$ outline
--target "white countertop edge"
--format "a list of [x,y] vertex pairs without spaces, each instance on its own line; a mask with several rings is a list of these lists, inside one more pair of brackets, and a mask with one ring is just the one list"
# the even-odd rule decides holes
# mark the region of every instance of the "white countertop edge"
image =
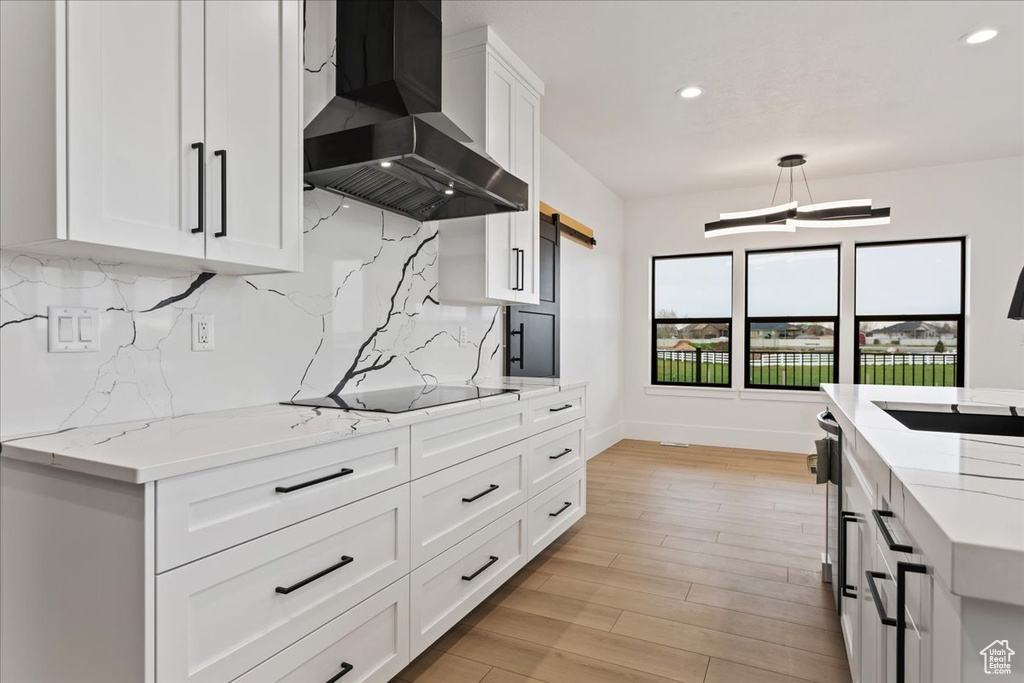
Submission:
[[[78,428],[11,438],[0,445],[0,456],[130,483],[139,484],[316,446],[391,429],[397,429],[428,420],[460,414],[580,388],[588,384],[584,381],[563,382],[544,378],[545,384],[534,378],[493,378],[466,383],[487,388],[516,388],[518,393],[503,394],[393,415],[360,411],[325,411],[342,419],[349,415],[357,420],[347,428],[328,429],[310,434],[293,435],[282,428],[282,438],[233,449],[202,453],[192,458],[169,459],[165,462],[133,467],[95,453],[75,454],[73,449],[44,449],[40,443],[56,439],[62,435],[92,431],[99,440],[141,430],[149,423],[199,420],[216,417],[226,421],[249,412],[279,407],[287,413],[290,407],[297,418],[314,410],[309,408],[276,404],[160,418],[152,418],[102,425],[89,425]],[[217,422],[209,425],[197,425],[196,429],[217,430]]]

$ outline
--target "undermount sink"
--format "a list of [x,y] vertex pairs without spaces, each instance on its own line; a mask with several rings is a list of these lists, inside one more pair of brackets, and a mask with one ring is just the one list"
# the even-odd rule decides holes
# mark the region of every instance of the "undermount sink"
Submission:
[[928,410],[915,410],[882,408],[886,413],[908,428],[917,431],[945,432],[997,436],[1024,437],[1024,416],[1005,414],[990,414],[947,412],[939,412]]

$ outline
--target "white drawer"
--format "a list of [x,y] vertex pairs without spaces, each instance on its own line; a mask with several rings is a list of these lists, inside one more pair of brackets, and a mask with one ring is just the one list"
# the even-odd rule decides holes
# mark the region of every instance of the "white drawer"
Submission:
[[157,644],[157,679],[163,682],[230,681],[409,572],[408,484],[332,511],[157,576],[156,583]]
[[585,461],[584,440],[585,420],[581,419],[565,425],[537,434],[529,440],[528,455],[528,476],[529,480],[528,495],[532,497],[582,466]]
[[585,468],[576,471],[551,487],[543,493],[530,500],[528,504],[529,559],[533,558],[556,538],[585,514],[586,500]]
[[161,572],[257,537],[406,482],[409,478],[409,430],[402,428],[354,438],[163,480],[156,483],[157,571]]
[[538,397],[528,401],[529,406],[528,419],[531,434],[535,434],[554,427],[574,421],[585,416],[585,388],[581,387],[576,389],[561,391],[555,394]]
[[420,477],[523,439],[528,436],[525,402],[517,400],[488,408],[443,417],[412,425],[411,437],[412,479]]
[[527,441],[522,441],[414,481],[411,486],[411,516],[412,566],[417,567],[526,501],[527,475]]
[[234,683],[323,683],[342,673],[337,683],[385,683],[409,663],[408,621],[409,581],[404,577],[237,679]]
[[414,658],[467,614],[525,564],[526,542],[525,505],[517,508],[412,572],[410,590],[410,657]]

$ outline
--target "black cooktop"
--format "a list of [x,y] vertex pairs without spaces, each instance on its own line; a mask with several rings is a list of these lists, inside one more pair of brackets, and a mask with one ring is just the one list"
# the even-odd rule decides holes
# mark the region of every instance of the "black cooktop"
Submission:
[[435,385],[431,386],[403,387],[391,389],[361,392],[289,401],[282,403],[289,405],[388,413],[398,413],[508,393],[516,393],[515,389],[504,389],[486,388],[464,385]]

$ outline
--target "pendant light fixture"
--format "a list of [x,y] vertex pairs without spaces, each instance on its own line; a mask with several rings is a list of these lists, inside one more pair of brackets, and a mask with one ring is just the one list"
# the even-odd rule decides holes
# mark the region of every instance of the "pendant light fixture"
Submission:
[[[800,168],[810,204],[802,206],[795,200],[793,169],[805,165],[805,156],[796,154],[782,157],[777,161],[780,169],[770,207],[742,212],[721,213],[718,221],[705,224],[705,238],[755,232],[795,232],[797,228],[834,228],[863,227],[890,224],[890,208],[872,208],[871,199],[845,200],[814,204],[804,169]],[[777,206],[775,202],[783,173],[789,168],[789,202]]]

